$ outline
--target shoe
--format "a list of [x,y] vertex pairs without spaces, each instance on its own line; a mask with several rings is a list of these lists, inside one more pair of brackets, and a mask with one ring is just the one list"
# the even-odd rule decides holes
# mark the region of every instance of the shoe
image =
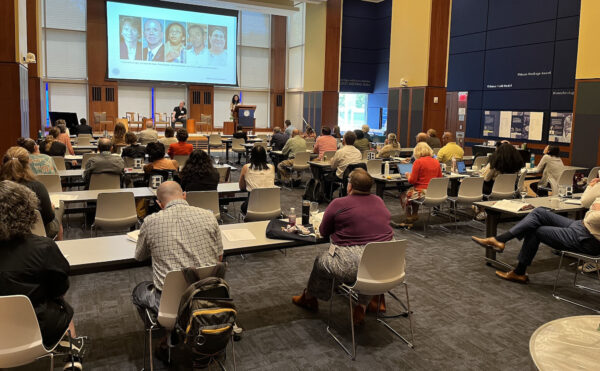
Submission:
[[475,217],[475,220],[479,221],[483,221],[486,220],[487,216],[486,212],[484,211],[480,211],[482,212],[478,212]]
[[578,267],[578,269],[579,271],[585,273],[593,273],[599,270],[600,270],[600,265],[599,265],[595,263],[585,263]]
[[497,241],[495,237],[481,238],[477,238],[479,237],[472,236],[471,239],[480,245],[487,248],[489,247],[492,248],[497,252],[503,252],[503,251],[505,247],[505,243],[504,243]]
[[63,367],[63,371],[82,371],[83,369],[82,362],[81,358],[77,356],[73,356],[73,360],[69,359],[65,364]]
[[87,337],[79,337],[71,339],[71,348],[69,342],[68,335],[66,335],[59,343],[56,349],[57,352],[67,354],[72,354],[82,359],[84,355],[87,348],[86,345],[88,340]]
[[496,271],[495,274],[499,277],[509,281],[525,284],[529,281],[529,279],[527,275],[519,275],[514,272],[514,270],[507,272],[500,271]]
[[386,311],[385,298],[384,294],[379,295],[373,296],[367,307],[367,313],[371,312],[372,313],[377,313],[377,307],[379,302],[379,298],[381,297],[381,301],[379,305],[379,312],[381,313],[385,313]]
[[353,310],[353,325],[359,325],[363,323],[364,321],[365,316],[365,312],[362,306],[360,305],[356,305]]
[[310,311],[317,312],[318,310],[318,300],[315,298],[307,299],[306,296],[306,290],[305,288],[301,296],[293,296],[292,298],[292,302],[298,306],[299,306]]

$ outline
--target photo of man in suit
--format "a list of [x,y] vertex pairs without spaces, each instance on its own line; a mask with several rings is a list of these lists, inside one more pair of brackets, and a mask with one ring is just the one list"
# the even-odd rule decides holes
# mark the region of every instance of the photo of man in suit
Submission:
[[147,61],[164,62],[164,46],[163,42],[164,38],[163,25],[162,21],[154,19],[145,19],[144,24],[144,38],[145,46],[143,52],[143,58]]

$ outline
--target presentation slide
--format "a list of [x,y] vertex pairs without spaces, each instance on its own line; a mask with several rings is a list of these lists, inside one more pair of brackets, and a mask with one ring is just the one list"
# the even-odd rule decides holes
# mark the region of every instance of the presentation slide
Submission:
[[237,12],[231,15],[225,15],[147,6],[118,2],[106,1],[108,53],[108,77],[114,79],[153,81],[167,81],[193,83],[203,83],[223,85],[237,85],[236,51],[237,47]]
[[567,113],[551,112],[550,117],[549,142],[571,143],[571,136],[573,113]]

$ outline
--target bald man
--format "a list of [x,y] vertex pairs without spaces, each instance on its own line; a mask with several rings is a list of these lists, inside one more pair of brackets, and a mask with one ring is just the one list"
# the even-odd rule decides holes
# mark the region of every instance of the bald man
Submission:
[[306,141],[299,135],[300,133],[298,129],[293,129],[292,134],[292,138],[287,141],[284,146],[282,150],[282,155],[288,159],[280,162],[277,166],[281,176],[283,182],[290,181],[290,169],[294,163],[293,159],[297,153],[306,152]]
[[92,174],[111,174],[122,175],[125,164],[123,160],[120,156],[114,156],[111,154],[112,144],[111,140],[107,138],[99,138],[98,145],[99,156],[94,156],[90,158],[86,164],[84,171],[84,177],[86,188],[88,187]]
[[175,128],[175,124],[176,122],[180,122],[182,123],[184,128],[186,127],[187,117],[187,110],[185,107],[185,103],[184,101],[180,101],[179,105],[173,108],[171,124],[173,128]]
[[458,146],[454,140],[454,135],[450,132],[445,132],[442,137],[442,139],[445,144],[439,151],[437,155],[438,162],[445,163],[451,161],[453,157],[457,160],[462,160],[464,154],[464,150],[459,146]]
[[200,267],[214,265],[222,259],[223,249],[221,234],[217,221],[212,211],[188,205],[185,194],[178,183],[172,181],[162,182],[157,191],[157,202],[162,210],[145,218],[138,237],[135,253],[135,259],[141,261],[152,258],[153,281],[145,281],[138,284],[132,294],[132,301],[144,319],[144,310],[149,309],[157,314],[165,278],[168,272],[188,267]]

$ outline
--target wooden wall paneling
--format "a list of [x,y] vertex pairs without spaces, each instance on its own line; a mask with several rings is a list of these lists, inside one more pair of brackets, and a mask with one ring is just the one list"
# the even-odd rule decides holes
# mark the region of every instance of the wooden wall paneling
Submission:
[[17,138],[21,136],[21,118],[20,77],[19,64],[15,63],[4,63],[0,62],[0,76],[3,76],[0,80],[0,111],[3,115],[3,133],[0,137],[0,154],[3,154],[7,149],[15,144]]
[[446,65],[448,53],[449,24],[451,0],[432,0],[431,23],[430,37],[429,58],[428,86],[441,87],[446,87]]
[[189,110],[188,114],[189,118],[194,119],[196,123],[201,123],[201,115],[210,115],[212,119],[210,126],[205,129],[212,131],[214,128],[214,87],[210,85],[188,85],[188,108]]
[[341,30],[342,14],[342,0],[327,0],[326,28],[325,51],[324,89],[322,98],[321,123],[332,127],[338,124],[339,87],[340,61]]
[[15,63],[16,61],[16,43],[15,26],[16,28],[15,19],[15,10],[16,2],[12,0],[4,0],[0,2],[0,14],[2,14],[2,22],[0,22],[0,46],[0,62]]
[[28,65],[28,76],[29,80],[28,84],[29,102],[29,136],[32,138],[37,138],[38,132],[42,127],[41,110],[41,81],[39,71],[39,65],[41,48],[39,48],[40,43],[39,36],[40,25],[39,22],[39,4],[37,0],[26,0],[27,18],[27,48],[28,52],[35,53],[38,63]]
[[[428,86],[430,87],[425,88],[425,96],[424,115],[422,128],[423,132],[429,129],[435,129],[438,133],[443,131],[445,126],[446,106],[446,88],[434,87]],[[436,97],[438,103],[434,103]]]
[[271,18],[271,54],[270,67],[271,71],[270,88],[270,121],[268,127],[272,128],[277,125],[282,125],[285,119],[285,84],[286,56],[287,52],[286,47],[286,36],[287,18],[283,16],[277,16],[273,15]]
[[321,115],[321,119],[318,126],[324,125],[331,127],[338,125],[339,92],[335,91],[323,91],[322,96],[322,104],[321,108],[322,112]]

